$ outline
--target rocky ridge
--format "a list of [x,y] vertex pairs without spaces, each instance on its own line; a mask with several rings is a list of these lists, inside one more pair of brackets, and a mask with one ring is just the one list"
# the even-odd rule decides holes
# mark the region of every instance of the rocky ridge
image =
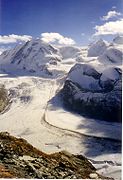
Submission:
[[93,179],[108,179],[110,178],[105,178],[96,173],[96,169],[92,165],[86,158],[81,155],[74,155],[64,151],[57,153],[51,154],[49,155],[42,152],[35,148],[31,145],[25,140],[21,138],[17,138],[10,135],[9,133],[5,132],[1,132],[0,135],[0,178],[45,178],[43,179],[63,178],[72,179],[77,178],[88,179],[86,178]]
[[42,72],[48,75],[52,75],[51,74],[48,70],[48,65],[53,63],[57,64],[57,62],[61,61],[61,57],[59,53],[58,49],[57,49],[51,45],[43,42],[39,39],[34,39],[32,40],[27,42],[21,45],[17,45],[15,48],[8,51],[3,52],[1,56],[0,57],[0,63],[2,67],[4,67],[9,68],[10,66],[14,68],[24,70],[32,73],[37,72]]

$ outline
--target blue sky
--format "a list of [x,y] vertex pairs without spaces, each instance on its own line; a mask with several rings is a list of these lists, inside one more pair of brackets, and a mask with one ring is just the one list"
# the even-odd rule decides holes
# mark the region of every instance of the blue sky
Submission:
[[94,28],[96,25],[100,26],[105,23],[99,19],[108,13],[107,12],[111,11],[113,6],[115,11],[122,13],[123,9],[123,0],[0,0],[1,7],[0,12],[1,10],[0,19],[0,34],[1,36],[13,34],[18,35],[29,35],[35,37],[39,37],[42,33],[49,32],[53,32],[58,33],[66,37],[70,37],[78,44],[84,44],[88,43],[89,39],[95,32]]

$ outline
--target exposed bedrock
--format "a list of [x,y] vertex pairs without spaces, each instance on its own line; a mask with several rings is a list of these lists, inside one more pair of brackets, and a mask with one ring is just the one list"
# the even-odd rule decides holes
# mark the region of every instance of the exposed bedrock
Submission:
[[85,116],[102,120],[120,122],[121,120],[121,111],[122,101],[121,103],[122,95],[122,90],[121,73],[121,69],[112,67],[107,69],[101,73],[97,72],[92,66],[84,64],[76,64],[70,71],[66,80],[63,88],[61,92],[63,100],[65,107],[66,107]]

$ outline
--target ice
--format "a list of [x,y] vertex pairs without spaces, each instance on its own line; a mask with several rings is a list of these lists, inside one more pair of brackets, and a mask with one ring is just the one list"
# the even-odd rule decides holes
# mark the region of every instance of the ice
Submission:
[[[5,86],[11,95],[12,103],[6,113],[0,115],[0,131],[7,131],[13,135],[24,138],[36,147],[47,153],[57,152],[62,150],[66,150],[72,153],[81,154],[89,158],[92,163],[98,170],[97,172],[110,177],[120,179],[121,175],[121,152],[114,150],[117,148],[117,144],[121,139],[121,123],[115,123],[86,118],[68,111],[63,108],[62,102],[57,95],[59,91],[62,87],[66,78],[74,80],[80,85],[84,85],[85,88],[90,88],[90,84],[94,84],[97,89],[97,80],[90,76],[85,75],[85,77],[81,79],[79,78],[82,73],[88,74],[93,72],[92,65],[101,72],[104,71],[101,79],[105,80],[107,76],[114,80],[117,80],[119,75],[117,71],[112,67],[105,71],[105,64],[99,61],[99,59],[94,57],[87,57],[87,47],[59,47],[50,45],[35,39],[25,44],[22,44],[9,51],[5,51],[0,57],[0,78],[1,84],[5,84]],[[78,69],[78,65],[75,75],[72,71],[68,74],[70,70],[77,62],[78,60],[80,64],[86,64],[90,66],[82,66],[85,68]],[[112,54],[114,58],[121,56]],[[51,63],[55,59],[56,64]],[[53,75],[47,75],[48,71]],[[35,72],[28,72],[31,70],[35,70]],[[40,68],[44,68],[42,73]],[[79,98],[79,92],[76,98]],[[101,52],[106,48],[102,48]],[[115,60],[119,62],[119,59]]]

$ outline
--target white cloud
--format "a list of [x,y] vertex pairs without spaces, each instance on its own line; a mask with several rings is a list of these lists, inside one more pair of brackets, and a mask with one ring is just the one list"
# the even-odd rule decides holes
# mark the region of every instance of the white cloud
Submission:
[[119,34],[123,34],[123,19],[119,19],[121,20],[107,22],[104,24],[100,26],[95,26],[95,28],[94,28],[96,31],[94,35],[94,36],[103,35],[112,35]]
[[120,16],[123,15],[119,12],[114,11],[116,10],[112,10],[108,12],[107,15],[102,17],[101,20],[106,21],[114,17]]
[[24,41],[25,42],[31,40],[32,37],[27,35],[21,35],[23,36],[19,35],[12,34],[7,36],[1,36],[0,34],[0,43],[5,44],[12,43],[16,43],[18,41]]
[[71,45],[75,44],[75,41],[73,39],[66,37],[65,37],[58,33],[42,33],[41,36],[41,40],[47,43],[55,43],[67,45]]
[[112,6],[112,9],[116,9],[116,6]]

